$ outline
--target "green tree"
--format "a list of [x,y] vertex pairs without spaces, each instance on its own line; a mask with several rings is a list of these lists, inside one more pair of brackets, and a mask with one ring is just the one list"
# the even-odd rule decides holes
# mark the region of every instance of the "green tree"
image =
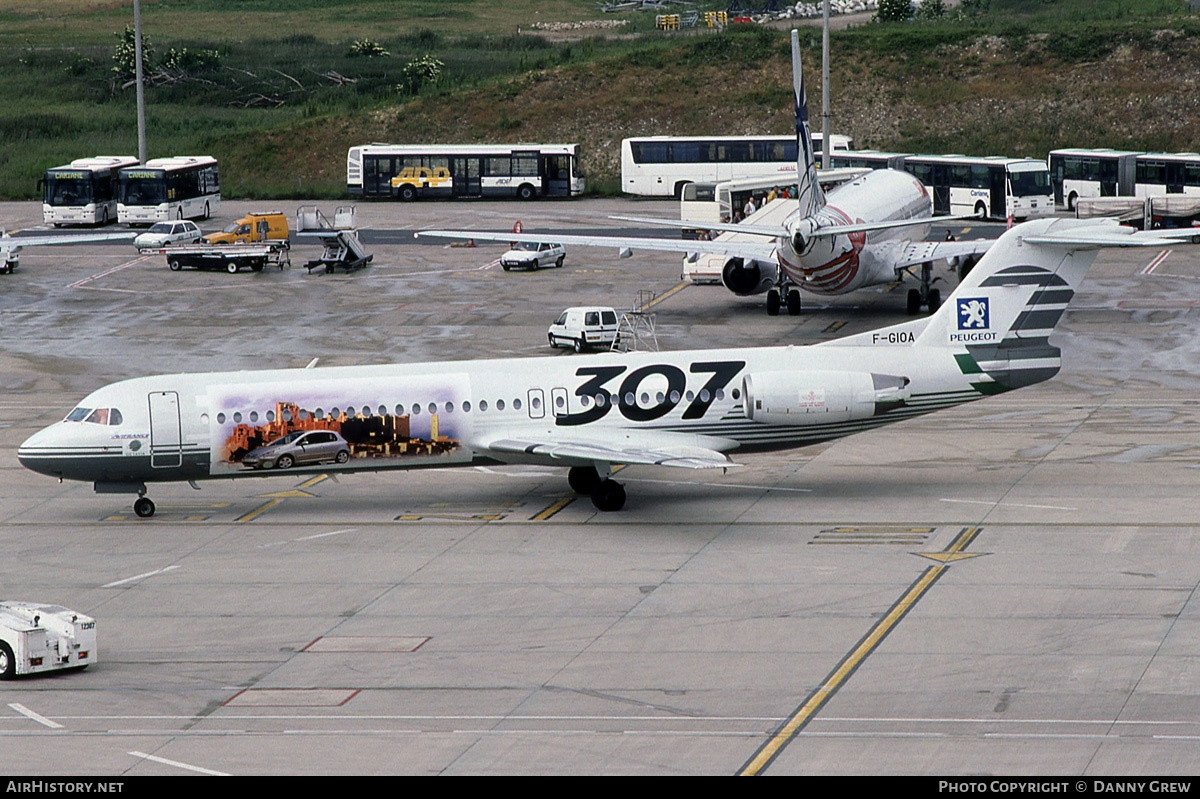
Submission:
[[879,0],[876,15],[877,21],[888,22],[903,21],[908,19],[913,15],[910,0]]
[[918,19],[928,20],[941,19],[945,17],[947,13],[943,0],[922,0],[915,12],[915,17]]
[[[118,35],[119,41],[114,51],[113,57],[114,65],[111,69],[121,81],[133,80],[136,76],[136,34],[133,26],[127,24],[123,33]],[[153,49],[147,37],[142,36],[143,66],[147,69],[151,59]]]
[[444,63],[428,54],[422,57],[408,62],[402,71],[404,82],[396,88],[400,91],[416,95],[423,86],[437,80],[444,67]]

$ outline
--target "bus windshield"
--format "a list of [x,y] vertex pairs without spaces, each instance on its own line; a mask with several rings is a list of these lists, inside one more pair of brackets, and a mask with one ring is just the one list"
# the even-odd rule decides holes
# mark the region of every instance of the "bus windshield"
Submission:
[[165,180],[161,177],[147,178],[130,178],[122,176],[120,186],[120,200],[127,205],[157,205],[167,201]]
[[1013,196],[1045,196],[1051,193],[1049,174],[1047,170],[1023,170],[1010,172],[1012,191]]
[[48,173],[46,179],[44,199],[47,204],[58,206],[69,206],[86,204],[92,201],[92,183],[90,175],[83,173],[60,174]]

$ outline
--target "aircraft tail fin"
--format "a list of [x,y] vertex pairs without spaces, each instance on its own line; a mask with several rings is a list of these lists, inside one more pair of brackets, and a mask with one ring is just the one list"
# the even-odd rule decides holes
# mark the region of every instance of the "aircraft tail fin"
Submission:
[[1060,369],[1060,350],[1048,340],[1101,248],[1179,244],[1190,243],[1190,237],[1175,239],[1138,233],[1109,219],[1044,219],[1020,224],[1002,235],[932,317],[914,346],[949,347],[965,374],[980,374],[979,389],[998,393],[1051,378]]
[[791,35],[797,151],[797,194],[800,212],[803,217],[812,217],[825,206],[825,199],[817,177],[816,164],[809,124],[809,117],[806,92],[801,65],[798,31],[793,29]]

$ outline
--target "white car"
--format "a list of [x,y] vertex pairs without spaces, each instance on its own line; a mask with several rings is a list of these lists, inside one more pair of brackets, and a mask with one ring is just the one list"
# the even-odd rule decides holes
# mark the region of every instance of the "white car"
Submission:
[[137,236],[134,240],[135,246],[139,249],[153,249],[172,244],[185,244],[198,242],[203,234],[199,228],[194,222],[186,220],[157,222],[145,232]]
[[573,307],[563,311],[548,330],[548,341],[552,348],[562,347],[573,348],[577,353],[587,349],[610,349],[618,338],[618,316],[612,307]]
[[513,248],[502,255],[500,261],[501,265],[505,271],[515,268],[537,269],[552,264],[556,267],[562,267],[565,257],[565,250],[561,244],[524,242],[516,244]]

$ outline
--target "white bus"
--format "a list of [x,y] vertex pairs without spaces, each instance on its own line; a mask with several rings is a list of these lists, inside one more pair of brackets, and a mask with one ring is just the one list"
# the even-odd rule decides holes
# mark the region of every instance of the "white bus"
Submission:
[[440,198],[514,197],[526,199],[542,196],[572,197],[584,193],[585,180],[580,173],[579,144],[423,145],[370,144],[350,148],[347,157],[347,188],[350,196],[370,198],[387,197],[410,201],[425,197]]
[[[689,183],[715,184],[727,181],[760,177],[774,177],[794,183],[796,178],[797,145],[795,135],[769,136],[733,136],[687,137],[658,136],[623,139],[621,150],[621,186],[624,193],[646,196],[671,196],[681,199],[683,187]],[[847,150],[852,146],[852,139],[843,135],[831,134],[831,151]],[[813,151],[821,152],[822,136],[813,133]]]
[[1153,197],[1171,194],[1200,195],[1200,153],[1143,153],[1136,156],[1135,192],[1137,197]]
[[694,222],[696,227],[683,229],[683,238],[696,239],[710,230],[705,223],[741,221],[747,200],[754,199],[756,207],[761,207],[772,192],[778,199],[796,191],[792,176],[782,179],[769,176],[723,182],[716,185],[693,183],[683,187],[680,202],[680,217],[682,221]]
[[1085,198],[1120,196],[1135,196],[1135,175],[1137,152],[1108,149],[1092,149],[1070,148],[1050,151],[1047,162],[1053,186],[1055,203],[1073,212],[1077,198]]
[[896,153],[873,150],[846,150],[844,151],[831,152],[830,168],[841,168],[890,169],[903,171],[906,158],[911,157],[913,153]]
[[44,222],[60,226],[64,224],[94,224],[105,225],[118,219],[117,198],[118,173],[121,168],[138,164],[138,158],[131,156],[97,156],[73,160],[70,164],[46,170],[38,185],[42,194]]
[[1053,215],[1055,209],[1049,171],[1046,163],[1037,159],[1017,159],[998,156],[976,157],[957,155],[928,156],[920,155],[905,158],[904,169],[922,182],[933,196],[933,214],[976,215],[986,219],[1005,219],[1009,217],[1019,220]]
[[177,156],[150,160],[145,165],[126,167],[120,170],[118,186],[118,218],[121,223],[133,225],[151,224],[162,220],[192,218],[206,219],[219,210],[220,202],[219,173],[217,160],[209,156]]

